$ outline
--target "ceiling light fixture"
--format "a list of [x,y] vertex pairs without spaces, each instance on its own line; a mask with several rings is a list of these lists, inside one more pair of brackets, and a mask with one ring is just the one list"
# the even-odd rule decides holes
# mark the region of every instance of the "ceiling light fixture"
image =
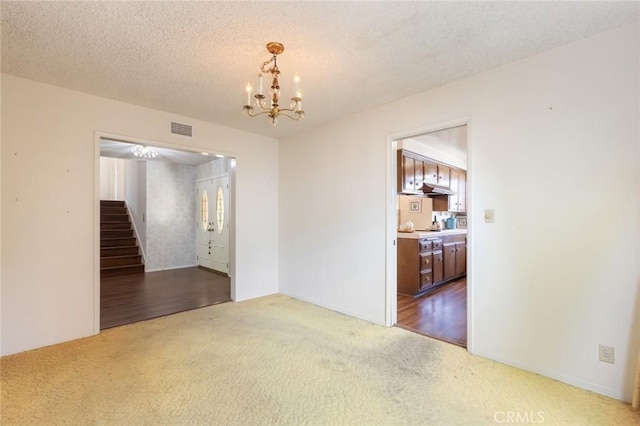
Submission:
[[[254,117],[267,114],[273,126],[277,126],[278,117],[282,115],[297,121],[304,118],[305,114],[302,108],[302,91],[299,86],[300,79],[297,75],[294,77],[295,89],[295,95],[291,99],[290,108],[280,108],[279,101],[280,93],[279,78],[280,72],[277,66],[277,55],[281,54],[284,50],[284,45],[277,42],[269,42],[266,46],[267,50],[273,55],[271,59],[263,63],[260,69],[262,73],[258,74],[258,88],[257,92],[254,96],[255,100],[255,105],[262,111],[255,113],[253,112],[254,108],[251,104],[251,94],[253,90],[250,83],[246,85],[247,99],[247,103],[243,108],[245,113],[250,117]],[[272,77],[271,91],[269,91],[271,99],[269,105],[267,104],[266,97],[263,93],[263,74],[271,73]],[[266,68],[270,63],[274,63],[270,68]]]
[[158,155],[157,151],[150,147],[139,145],[134,145],[136,146],[132,147],[131,151],[135,156],[143,158],[154,158]]

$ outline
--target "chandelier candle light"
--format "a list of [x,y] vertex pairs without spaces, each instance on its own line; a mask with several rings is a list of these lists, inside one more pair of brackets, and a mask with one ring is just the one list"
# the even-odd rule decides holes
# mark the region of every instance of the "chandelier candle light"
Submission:
[[[251,84],[247,84],[246,88],[247,98],[247,103],[243,108],[244,112],[250,117],[254,117],[267,114],[273,125],[277,126],[278,116],[282,115],[297,121],[303,119],[305,114],[302,108],[302,91],[299,84],[300,80],[297,74],[294,78],[295,88],[295,95],[291,99],[290,108],[280,108],[279,101],[280,93],[279,78],[280,72],[277,66],[277,55],[281,54],[284,50],[283,44],[276,42],[271,42],[266,45],[268,51],[273,55],[271,59],[263,63],[260,69],[262,73],[258,75],[258,92],[254,96],[255,100],[255,104],[261,112],[253,113],[254,108],[251,104],[251,95],[253,90]],[[263,74],[272,74],[272,80],[270,93],[271,99],[269,107],[266,101],[266,97],[263,93]],[[265,68],[272,63],[271,68]]]

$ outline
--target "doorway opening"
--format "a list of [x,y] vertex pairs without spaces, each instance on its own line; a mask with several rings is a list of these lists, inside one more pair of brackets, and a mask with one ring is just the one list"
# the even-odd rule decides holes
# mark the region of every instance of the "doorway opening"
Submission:
[[430,128],[394,136],[391,142],[393,206],[394,232],[393,236],[395,256],[387,256],[395,259],[395,276],[387,276],[395,282],[395,286],[387,286],[394,292],[388,296],[393,324],[403,328],[463,347],[468,347],[469,309],[467,301],[470,290],[467,265],[470,254],[467,242],[468,181],[468,120],[459,120]]
[[[96,254],[99,273],[97,280],[97,327],[103,329],[233,300],[234,286],[234,205],[235,159],[218,153],[187,150],[132,138],[114,137],[110,135],[97,135],[99,157],[96,181],[99,210],[96,228],[99,232]],[[207,219],[204,230],[213,237],[208,239],[207,249],[213,263],[201,262],[203,218]],[[217,184],[215,193],[205,197],[206,205],[198,195],[199,186],[204,181]],[[130,265],[134,260],[141,264],[137,266]]]

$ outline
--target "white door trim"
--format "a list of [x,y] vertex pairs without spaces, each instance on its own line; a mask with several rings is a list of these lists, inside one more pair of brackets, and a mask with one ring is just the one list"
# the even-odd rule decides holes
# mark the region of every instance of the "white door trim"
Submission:
[[224,173],[220,174],[214,175],[204,178],[203,178],[196,180],[196,184],[207,181],[208,180],[220,178],[228,176],[230,176],[230,173]]

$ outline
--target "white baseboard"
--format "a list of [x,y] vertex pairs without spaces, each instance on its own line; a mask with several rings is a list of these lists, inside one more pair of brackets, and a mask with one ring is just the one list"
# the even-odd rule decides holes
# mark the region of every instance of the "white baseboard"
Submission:
[[162,271],[186,268],[194,267],[198,266],[194,263],[195,264],[181,265],[171,266],[156,268],[150,269],[146,269],[145,267],[145,272],[155,272]]

